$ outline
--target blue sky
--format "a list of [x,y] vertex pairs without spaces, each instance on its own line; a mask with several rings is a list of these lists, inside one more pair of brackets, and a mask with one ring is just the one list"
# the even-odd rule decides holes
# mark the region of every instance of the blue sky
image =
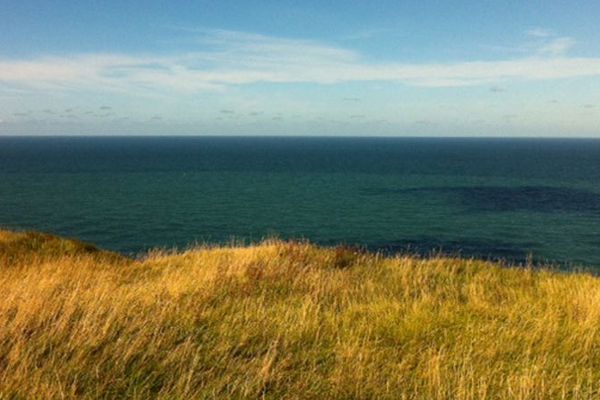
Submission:
[[403,1],[269,1],[257,2],[227,1],[26,1],[0,0],[0,134],[116,134],[291,135],[454,136],[531,136],[600,137],[600,1]]

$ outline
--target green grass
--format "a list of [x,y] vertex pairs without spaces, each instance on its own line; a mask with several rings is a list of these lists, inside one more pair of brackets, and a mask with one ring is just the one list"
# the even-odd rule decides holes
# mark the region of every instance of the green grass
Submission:
[[270,241],[247,247],[198,248],[178,253],[151,252],[142,260],[130,260],[82,243],[39,234],[0,232],[0,398],[159,398],[170,399],[211,398],[268,398],[509,399],[600,398],[600,279],[584,273],[563,274],[541,269],[507,268],[488,262],[453,258],[384,257],[343,248],[325,249],[305,243]]

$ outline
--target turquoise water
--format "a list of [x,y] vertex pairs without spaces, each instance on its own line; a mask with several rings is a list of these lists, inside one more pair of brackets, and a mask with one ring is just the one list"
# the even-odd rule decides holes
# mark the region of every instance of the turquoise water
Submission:
[[153,247],[184,247],[196,242],[223,243],[233,239],[253,241],[269,236],[306,239],[323,244],[348,243],[389,252],[406,251],[424,254],[437,251],[520,262],[528,258],[571,266],[579,264],[600,267],[600,140],[355,138],[130,137],[56,138],[0,137],[0,227],[11,229],[34,229],[80,238],[106,248],[127,253],[137,253]]

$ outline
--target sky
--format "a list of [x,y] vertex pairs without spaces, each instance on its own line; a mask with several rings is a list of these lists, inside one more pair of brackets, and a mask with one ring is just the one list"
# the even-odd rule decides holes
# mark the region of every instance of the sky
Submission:
[[121,1],[0,0],[0,135],[264,135],[405,136],[600,137],[600,1],[520,1],[349,1],[280,0],[276,1]]

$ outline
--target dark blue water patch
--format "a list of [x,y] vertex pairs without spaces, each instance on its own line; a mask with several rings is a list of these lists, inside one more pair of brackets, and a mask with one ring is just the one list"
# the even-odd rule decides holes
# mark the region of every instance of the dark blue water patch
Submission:
[[472,238],[455,240],[449,239],[442,239],[431,236],[420,236],[413,238],[400,239],[384,243],[371,244],[365,247],[367,251],[379,252],[386,255],[407,254],[425,257],[436,255],[453,256],[505,262],[512,265],[541,264],[545,261],[531,253],[533,243],[513,242],[498,240],[489,240]]
[[366,188],[361,190],[361,194],[366,195],[387,196],[391,195],[448,196],[457,196],[460,203],[471,211],[498,212],[516,211],[539,212],[600,212],[600,194],[588,190],[563,187],[531,186],[505,187],[501,186],[472,186],[468,187],[429,187],[396,189],[392,188]]

